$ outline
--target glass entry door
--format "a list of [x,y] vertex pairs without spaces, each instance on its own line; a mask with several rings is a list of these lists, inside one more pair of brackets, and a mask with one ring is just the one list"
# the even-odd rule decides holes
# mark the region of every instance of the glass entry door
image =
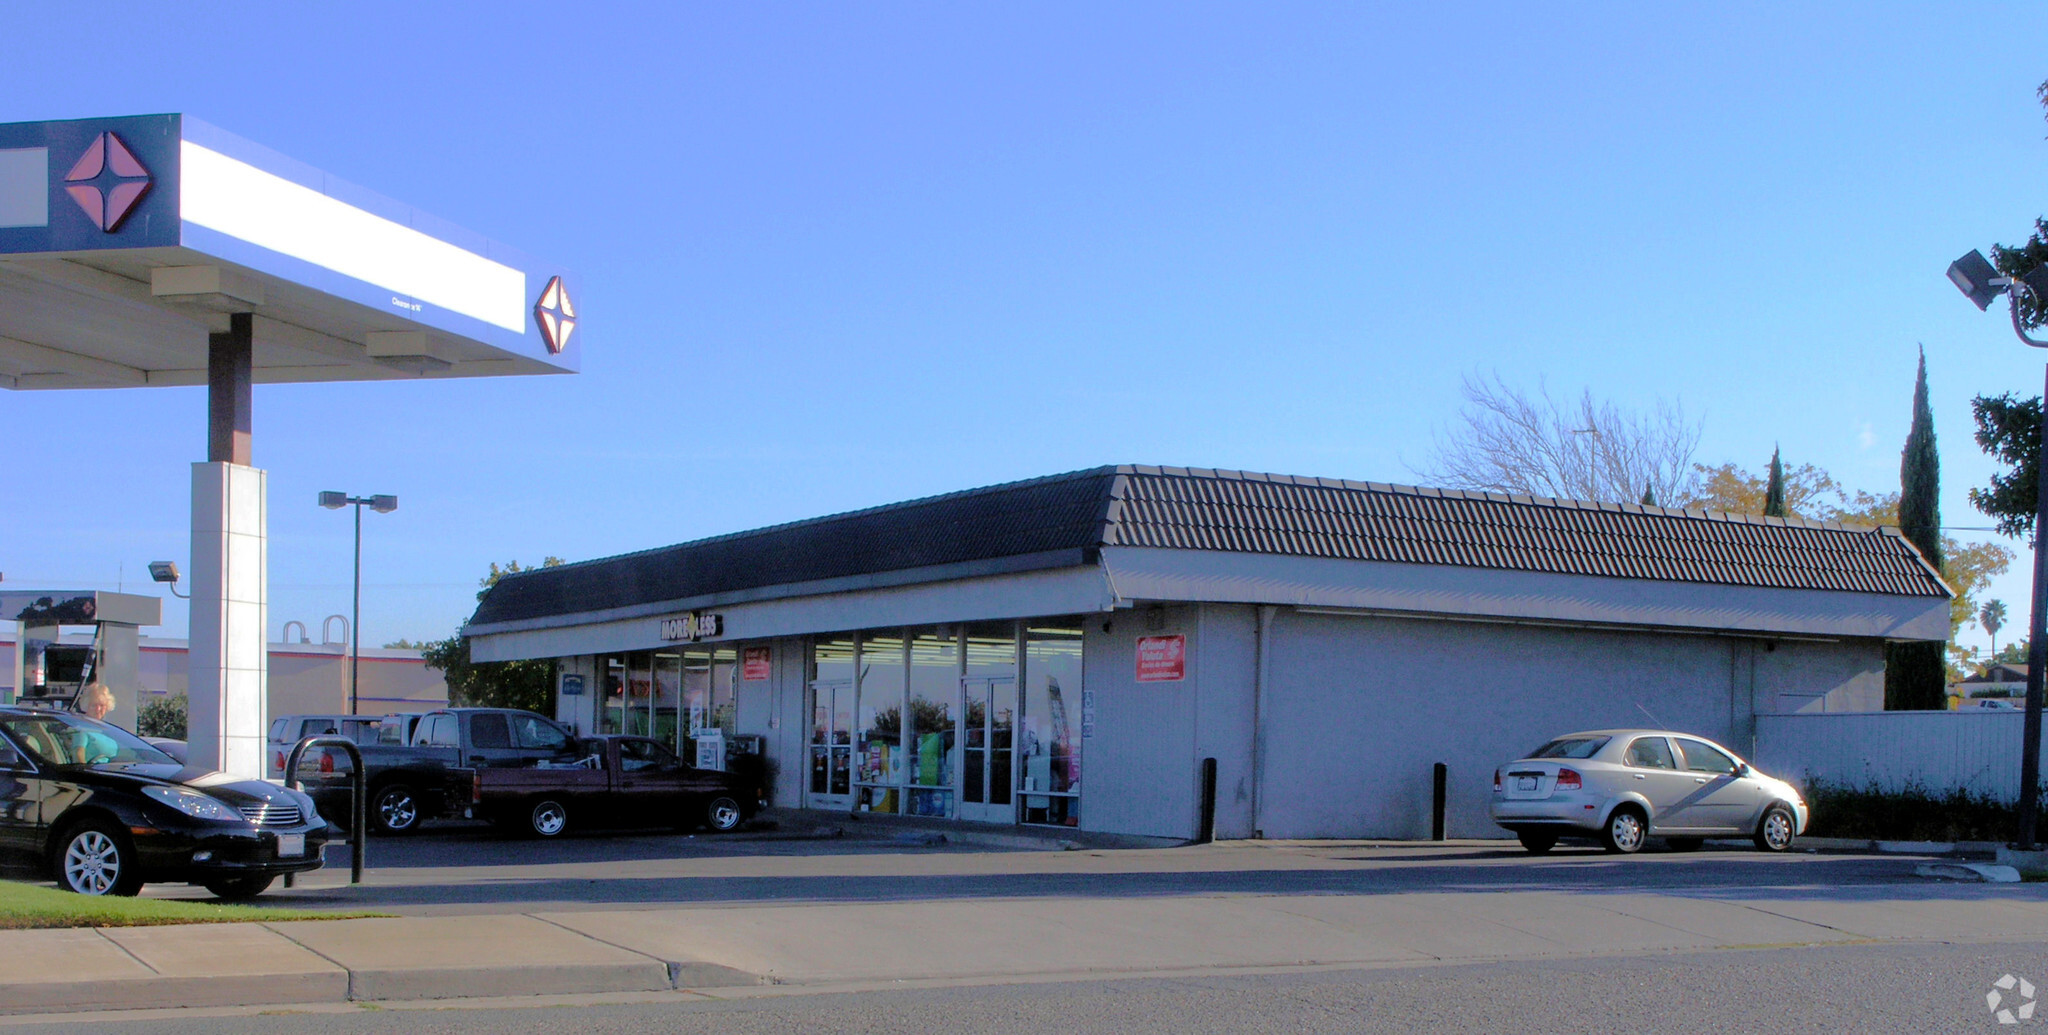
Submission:
[[854,691],[851,681],[820,681],[812,685],[813,724],[811,733],[807,803],[809,807],[851,810],[853,802],[851,779],[852,730]]
[[1005,823],[1016,822],[1013,790],[1015,785],[1014,752],[1018,699],[1016,681],[1012,678],[966,678],[962,683],[964,698],[960,731],[962,748],[960,818],[973,821]]

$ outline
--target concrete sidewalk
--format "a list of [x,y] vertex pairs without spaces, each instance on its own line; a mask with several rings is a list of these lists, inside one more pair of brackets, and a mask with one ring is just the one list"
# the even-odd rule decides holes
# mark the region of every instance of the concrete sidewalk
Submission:
[[0,932],[0,1012],[8,1013],[710,989],[767,984],[828,987],[877,982],[988,981],[1491,960],[1871,941],[2048,941],[2048,900],[2037,887],[2007,887],[1843,898],[1815,894],[1730,897],[1675,893],[1467,892],[1376,894],[1235,894],[1134,898],[1051,897],[688,907],[113,929]]

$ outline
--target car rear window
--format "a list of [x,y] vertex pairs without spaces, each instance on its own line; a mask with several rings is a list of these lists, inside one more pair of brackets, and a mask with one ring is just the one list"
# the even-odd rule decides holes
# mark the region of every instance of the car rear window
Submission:
[[1552,758],[1587,759],[1604,747],[1611,738],[1603,736],[1560,738],[1547,743],[1527,757],[1532,758]]
[[505,716],[501,713],[479,713],[471,716],[471,743],[474,748],[483,749],[503,749],[512,747],[512,743]]
[[1638,738],[1630,744],[1626,754],[1625,764],[1636,767],[1675,770],[1677,766],[1667,741],[1660,736]]

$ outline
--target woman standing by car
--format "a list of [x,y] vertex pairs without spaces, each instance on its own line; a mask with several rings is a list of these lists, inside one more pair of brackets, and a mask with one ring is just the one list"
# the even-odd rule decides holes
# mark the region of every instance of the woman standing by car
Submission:
[[[87,726],[73,727],[67,743],[76,764],[111,761],[121,749],[113,738],[98,730]],[[102,722],[115,706],[113,694],[104,684],[95,680],[82,688],[76,699],[75,709],[90,718]]]

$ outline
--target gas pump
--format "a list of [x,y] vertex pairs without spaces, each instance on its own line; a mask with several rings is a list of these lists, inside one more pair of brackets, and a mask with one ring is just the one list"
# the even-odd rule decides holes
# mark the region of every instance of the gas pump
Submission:
[[[0,702],[69,709],[83,686],[96,679],[109,688],[116,702],[110,721],[132,729],[139,704],[139,628],[161,623],[160,598],[92,590],[46,591],[0,591],[0,620],[13,620],[16,628],[12,690]],[[90,627],[90,643],[64,643],[62,638],[65,627]]]

